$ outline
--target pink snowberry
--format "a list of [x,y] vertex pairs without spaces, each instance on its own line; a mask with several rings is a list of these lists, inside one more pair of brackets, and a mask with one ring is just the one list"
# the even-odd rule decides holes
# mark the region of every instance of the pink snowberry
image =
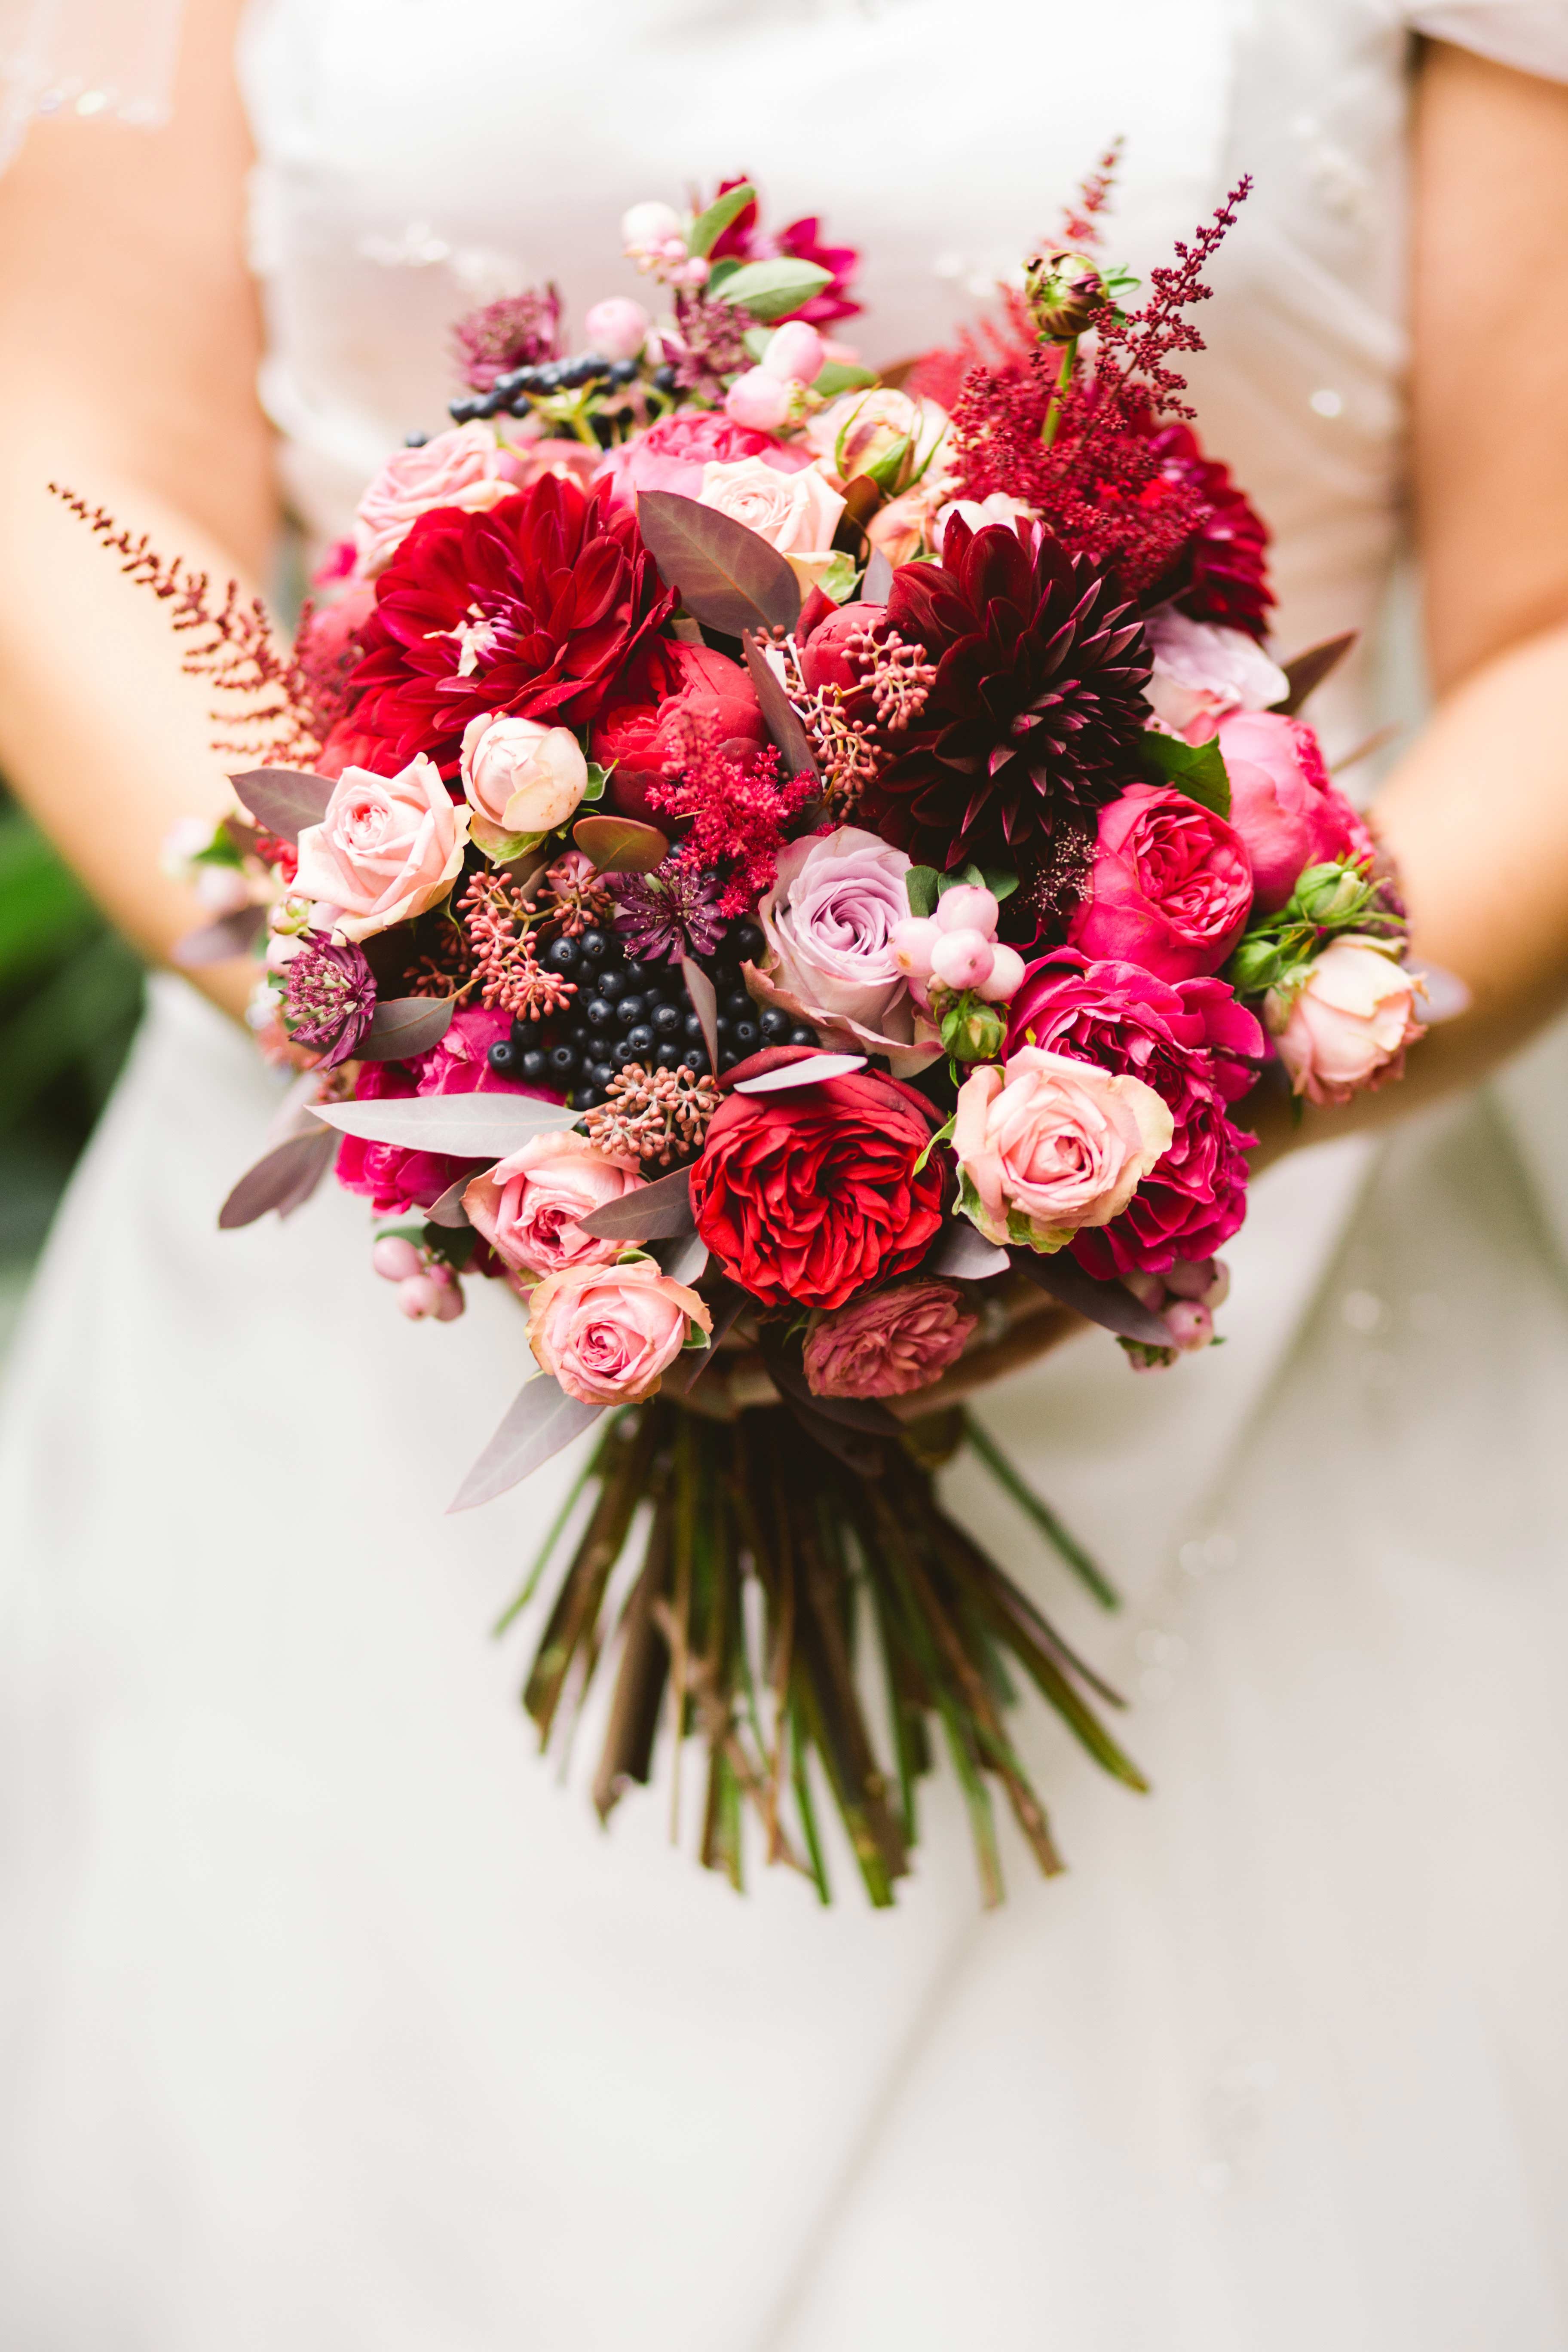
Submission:
[[586,313],[583,325],[589,348],[613,362],[636,358],[642,352],[652,321],[643,305],[626,297],[610,297],[593,305]]
[[786,421],[791,403],[791,387],[777,376],[760,366],[746,371],[730,386],[725,400],[726,412],[736,424],[759,431],[773,431]]
[[959,991],[980,988],[990,977],[994,964],[994,951],[989,940],[977,928],[943,929],[931,947],[931,971],[932,979],[952,989]]
[[400,1282],[423,1275],[424,1265],[420,1253],[414,1244],[405,1237],[396,1235],[384,1235],[374,1243],[372,1254],[373,1270],[387,1281]]
[[429,1274],[421,1272],[411,1275],[398,1284],[398,1305],[401,1312],[411,1319],[421,1319],[439,1314],[444,1291]]
[[930,975],[931,952],[940,933],[932,918],[910,916],[893,925],[889,936],[894,960],[899,969],[910,977],[922,981]]
[[992,947],[993,962],[989,977],[979,985],[979,992],[987,1002],[1000,1003],[1009,1001],[1022,985],[1026,975],[1026,967],[1022,957],[1015,949],[1003,943],[994,943]]
[[976,930],[986,940],[994,938],[999,916],[999,903],[994,893],[983,886],[959,884],[939,898],[935,913],[935,922],[943,931]]
[[785,322],[773,332],[760,364],[766,373],[781,381],[811,383],[820,373],[826,354],[822,337],[815,328],[804,320]]
[[1214,1338],[1213,1318],[1209,1308],[1202,1301],[1177,1297],[1169,1301],[1164,1311],[1164,1319],[1176,1347],[1184,1352],[1195,1350],[1207,1346]]

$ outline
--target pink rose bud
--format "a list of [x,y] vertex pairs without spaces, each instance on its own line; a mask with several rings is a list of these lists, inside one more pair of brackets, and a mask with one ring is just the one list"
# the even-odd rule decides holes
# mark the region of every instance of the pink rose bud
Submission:
[[588,310],[583,325],[587,343],[592,350],[611,361],[634,359],[642,352],[651,323],[650,315],[639,302],[626,297],[610,297],[596,303]]
[[421,1276],[424,1271],[422,1257],[416,1247],[405,1237],[387,1234],[375,1242],[372,1254],[372,1266],[376,1275],[388,1281],[400,1282]]
[[623,244],[627,248],[647,248],[663,246],[672,239],[679,241],[684,251],[684,243],[680,238],[681,218],[668,204],[658,201],[647,201],[631,206],[623,215],[620,226]]
[[950,988],[959,991],[980,987],[990,976],[994,963],[994,949],[982,932],[974,929],[941,929],[932,948],[931,959],[931,977]]
[[992,947],[993,962],[989,977],[980,984],[980,993],[987,1002],[999,1003],[1010,1000],[1022,986],[1026,974],[1026,966],[1020,954],[1012,947],[994,942]]
[[942,894],[938,902],[934,918],[939,928],[945,931],[976,930],[986,940],[994,939],[999,916],[999,903],[994,893],[983,886],[960,885]]
[[791,404],[790,386],[761,366],[752,368],[738,377],[726,394],[725,408],[731,419],[738,424],[760,431],[773,431],[786,422]]
[[1199,1300],[1210,1304],[1209,1292],[1215,1279],[1215,1261],[1211,1258],[1199,1261],[1175,1260],[1165,1272],[1163,1279],[1166,1287],[1173,1297]]
[[1212,1341],[1214,1334],[1213,1318],[1209,1308],[1199,1301],[1177,1297],[1165,1308],[1164,1319],[1178,1349],[1188,1353],[1205,1347]]
[[398,1285],[398,1305],[401,1312],[411,1319],[423,1319],[439,1313],[443,1294],[441,1288],[428,1274],[419,1273],[405,1279]]
[[922,980],[929,976],[931,967],[931,952],[941,933],[933,918],[910,916],[893,925],[889,937],[895,962],[900,970],[913,978]]
[[822,337],[814,327],[801,320],[782,324],[771,338],[761,364],[764,372],[782,381],[812,383],[820,373],[825,360],[825,348]]

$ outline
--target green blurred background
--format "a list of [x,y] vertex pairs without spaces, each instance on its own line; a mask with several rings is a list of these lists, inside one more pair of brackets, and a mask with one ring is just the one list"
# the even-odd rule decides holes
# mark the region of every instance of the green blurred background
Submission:
[[10,1331],[37,1254],[63,1187],[123,1062],[141,1007],[143,971],[136,956],[105,924],[84,892],[31,822],[0,785],[0,1349]]

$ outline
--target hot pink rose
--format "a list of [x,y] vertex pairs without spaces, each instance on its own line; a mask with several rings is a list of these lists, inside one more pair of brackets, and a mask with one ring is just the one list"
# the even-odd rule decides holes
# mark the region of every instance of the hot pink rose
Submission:
[[[355,1100],[399,1098],[414,1095],[507,1091],[554,1101],[560,1097],[520,1085],[495,1073],[488,1060],[489,1047],[510,1034],[510,1015],[500,1011],[467,1006],[458,1012],[439,1045],[408,1063],[367,1063],[360,1066],[354,1087]],[[473,1164],[456,1158],[345,1136],[339,1149],[335,1174],[344,1188],[370,1197],[377,1215],[431,1206]]]
[[1315,731],[1305,723],[1272,711],[1236,711],[1220,721],[1217,731],[1232,792],[1231,823],[1247,846],[1251,860],[1257,903],[1261,911],[1273,912],[1286,904],[1302,870],[1313,864],[1373,856],[1374,845],[1356,810],[1331,782]]
[[611,771],[606,798],[622,814],[668,828],[668,821],[647,799],[648,785],[668,782],[668,771],[686,755],[692,734],[721,748],[737,747],[734,756],[748,756],[769,742],[767,730],[750,677],[741,665],[708,646],[659,641],[633,686],[636,698],[611,704],[595,725],[591,740],[595,760]]
[[812,1392],[826,1396],[880,1398],[909,1393],[929,1385],[960,1356],[979,1318],[952,1285],[938,1281],[918,1278],[892,1283],[844,1307],[816,1318],[805,1343],[804,1366]]
[[669,490],[696,499],[701,494],[704,467],[710,462],[729,464],[755,457],[782,472],[791,473],[811,464],[810,451],[779,443],[770,434],[738,424],[723,414],[704,412],[679,414],[659,420],[643,435],[613,451],[601,467],[601,477],[610,479],[616,502],[632,505],[642,489]]
[[654,1393],[664,1372],[681,1352],[690,1325],[710,1334],[712,1318],[700,1297],[664,1275],[652,1260],[636,1259],[610,1265],[570,1267],[546,1276],[531,1293],[528,1331],[531,1347],[540,1365],[570,1395],[590,1403],[622,1404]]
[[421,513],[445,506],[479,512],[514,491],[500,446],[492,430],[476,422],[439,434],[419,446],[400,449],[388,458],[363,495],[356,514],[354,536],[361,574],[368,579],[380,572]]
[[424,912],[444,897],[461,870],[468,827],[468,808],[454,804],[434,762],[421,752],[398,775],[386,780],[353,765],[342,770],[321,822],[300,832],[295,890],[300,897],[328,902],[342,910],[336,928],[356,941]]
[[1287,996],[1272,992],[1265,1003],[1265,1016],[1296,1093],[1319,1105],[1343,1105],[1358,1091],[1373,1088],[1402,1075],[1405,1047],[1426,1033],[1414,1015],[1414,978],[1375,941],[1343,934],[1331,941],[1310,967],[1305,983]]
[[1003,1069],[993,1064],[975,1068],[959,1089],[952,1141],[963,1184],[961,1205],[984,1236],[999,1245],[1014,1241],[1048,1251],[1060,1247],[1083,1227],[1103,1225],[1125,1209],[1134,1192],[1173,1142],[1173,1113],[1154,1090],[1141,1080],[1064,1055],[1025,1046],[1013,1053]]
[[1098,837],[1087,890],[1069,923],[1069,940],[1092,959],[1126,959],[1171,982],[1217,971],[1239,939],[1252,904],[1252,876],[1246,847],[1232,826],[1172,786],[1132,785],[1100,813]]
[[571,1131],[533,1137],[468,1185],[463,1201],[471,1223],[508,1266],[529,1276],[546,1276],[573,1266],[611,1264],[626,1246],[623,1242],[595,1238],[581,1230],[584,1217],[643,1184],[637,1160],[602,1152],[580,1134]]

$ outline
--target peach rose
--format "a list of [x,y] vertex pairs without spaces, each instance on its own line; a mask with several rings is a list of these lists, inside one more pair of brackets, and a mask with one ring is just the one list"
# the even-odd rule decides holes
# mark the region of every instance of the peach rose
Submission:
[[504,455],[493,433],[481,424],[472,423],[437,435],[418,446],[402,448],[388,458],[363,493],[355,516],[354,541],[361,576],[371,578],[382,571],[419,515],[437,507],[457,507],[471,512],[487,509],[512,493],[516,486],[506,475]]
[[1140,1181],[1170,1147],[1173,1134],[1173,1112],[1150,1086],[1130,1076],[1112,1075],[1095,1064],[1027,1046],[1015,1051],[1003,1069],[992,1064],[973,1070],[959,1090],[952,1144],[962,1180],[962,1206],[985,1237],[1000,1246],[1011,1241],[1050,1252],[1085,1227],[1105,1225],[1126,1207]]
[[471,837],[489,857],[511,859],[564,824],[580,804],[587,782],[587,760],[574,734],[563,726],[547,726],[526,719],[481,713],[469,721],[462,737],[459,774],[471,814]]
[[469,812],[453,803],[436,765],[421,752],[398,775],[386,780],[352,764],[342,769],[320,824],[303,829],[299,837],[295,896],[330,904],[342,911],[334,928],[355,941],[426,911],[444,896],[461,870]]
[[846,503],[814,467],[786,475],[757,457],[731,464],[710,461],[704,466],[700,502],[728,515],[759,535],[790,562],[806,590],[830,558],[832,539]]
[[876,387],[844,394],[821,410],[805,427],[805,437],[824,469],[844,482],[887,463],[905,442],[908,446],[898,467],[898,478],[885,485],[890,493],[908,489],[915,475],[937,470],[946,453],[940,448],[949,426],[946,413],[933,401],[915,399],[898,389]]
[[1405,1047],[1426,1033],[1413,1015],[1416,980],[1375,940],[1342,934],[1314,961],[1302,985],[1288,994],[1272,991],[1265,1001],[1265,1016],[1295,1092],[1318,1105],[1344,1105],[1356,1092],[1385,1083],[1402,1075]]
[[597,1209],[642,1186],[637,1160],[604,1153],[574,1130],[533,1136],[468,1186],[463,1202],[472,1224],[509,1267],[525,1276],[543,1276],[572,1267],[611,1264],[626,1245],[622,1241],[600,1239],[583,1232],[581,1221]]
[[710,1335],[710,1310],[693,1291],[666,1276],[651,1259],[633,1258],[605,1266],[572,1266],[546,1276],[531,1292],[528,1328],[530,1343],[538,1363],[570,1395],[590,1403],[617,1404],[637,1401],[656,1391],[663,1373],[682,1351],[691,1325]]

